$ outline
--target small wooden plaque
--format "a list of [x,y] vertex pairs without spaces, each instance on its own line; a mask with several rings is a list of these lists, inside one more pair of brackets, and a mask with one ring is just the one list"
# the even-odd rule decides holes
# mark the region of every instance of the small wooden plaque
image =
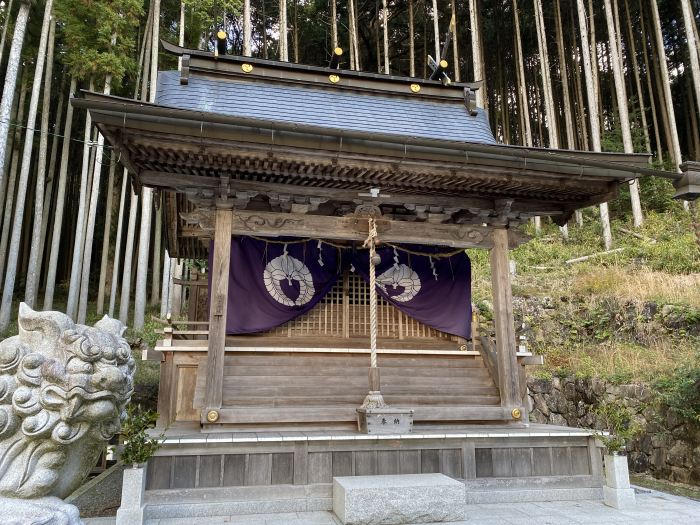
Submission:
[[382,408],[357,408],[358,431],[361,433],[378,435],[381,434],[403,434],[412,432],[414,410],[405,408],[384,407]]

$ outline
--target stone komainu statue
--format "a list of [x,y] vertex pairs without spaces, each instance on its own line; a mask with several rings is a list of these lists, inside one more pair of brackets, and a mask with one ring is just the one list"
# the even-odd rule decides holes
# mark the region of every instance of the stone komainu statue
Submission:
[[0,497],[30,499],[48,496],[66,497],[78,487],[94,465],[105,443],[118,431],[125,416],[125,407],[133,392],[133,378],[135,363],[128,344],[122,336],[124,328],[121,322],[105,317],[93,327],[75,324],[68,316],[58,312],[35,312],[22,302],[19,312],[19,335],[0,342]]

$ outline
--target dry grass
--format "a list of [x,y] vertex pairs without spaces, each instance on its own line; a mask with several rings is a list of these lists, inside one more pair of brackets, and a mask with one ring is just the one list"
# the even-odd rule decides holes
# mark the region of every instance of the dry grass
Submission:
[[587,377],[596,376],[621,381],[652,381],[675,370],[676,368],[694,363],[698,355],[697,340],[692,338],[671,338],[667,336],[658,338],[648,345],[642,345],[612,340],[579,348],[564,348],[559,346],[543,350],[547,369],[564,371]]
[[668,304],[681,304],[700,308],[700,274],[670,274],[645,268],[631,269],[627,267],[614,266],[605,268],[587,268],[573,276],[571,284],[574,292],[581,295],[604,296],[611,296],[623,301],[653,302]]

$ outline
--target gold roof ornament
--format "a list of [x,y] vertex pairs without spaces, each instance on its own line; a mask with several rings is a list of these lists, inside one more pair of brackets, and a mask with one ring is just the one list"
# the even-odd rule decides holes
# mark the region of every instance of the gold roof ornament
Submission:
[[243,63],[241,66],[241,70],[245,73],[249,73],[253,71],[253,65],[249,63]]
[[339,75],[333,74],[332,74],[328,76],[330,82],[334,84],[338,83],[340,80],[340,79]]

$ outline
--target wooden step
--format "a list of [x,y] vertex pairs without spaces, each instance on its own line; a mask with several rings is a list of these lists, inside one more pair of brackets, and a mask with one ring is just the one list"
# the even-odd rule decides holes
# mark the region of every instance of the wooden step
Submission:
[[[257,424],[273,422],[278,423],[343,422],[356,422],[356,405],[346,407],[322,407],[294,408],[290,407],[272,408],[230,408],[226,407],[221,409],[219,422],[226,424]],[[414,414],[414,421],[418,422],[427,421],[443,421],[447,422],[501,420],[509,419],[508,410],[498,406],[480,406],[476,407],[454,406],[441,406],[439,407],[416,407]]]
[[[292,386],[240,386],[234,381],[224,381],[224,398],[245,398],[251,395],[262,397],[273,397],[292,396],[305,397],[309,396],[316,397],[335,395],[354,395],[364,396],[367,392],[368,386],[366,382],[360,386],[355,385],[351,388],[346,385],[342,385],[320,388]],[[431,387],[418,387],[411,385],[382,385],[382,391],[383,395],[403,395],[426,396],[437,394],[444,395],[462,395],[466,396],[473,395],[482,396],[480,395],[495,396],[500,394],[495,386],[466,386],[459,388],[450,389]]]
[[[298,376],[341,377],[356,376],[367,377],[368,371],[368,366],[358,367],[331,365],[322,365],[306,366],[294,365],[280,366],[269,364],[252,366],[245,364],[234,366],[224,366],[224,376]],[[462,378],[481,377],[488,374],[486,367],[460,368],[432,367],[400,367],[383,365],[380,370],[382,377],[396,376],[401,377],[458,377]]]
[[[323,406],[360,406],[364,399],[364,394],[328,395],[318,396],[282,396],[278,397],[262,396],[249,396],[233,397],[225,396],[224,405],[228,407],[300,407]],[[426,395],[386,394],[384,400],[392,406],[412,408],[418,406],[433,406],[456,405],[470,406],[481,405],[500,405],[500,399],[499,395]]]
[[[225,355],[224,366],[233,366],[273,365],[282,367],[287,366],[306,366],[326,364],[336,366],[369,367],[369,357],[365,355],[339,354],[280,354],[276,353],[267,355],[257,354],[243,354],[237,353]],[[430,367],[469,368],[483,368],[484,364],[480,356],[432,356],[380,355],[377,360],[380,367],[388,366],[393,367],[421,367],[426,368]]]

